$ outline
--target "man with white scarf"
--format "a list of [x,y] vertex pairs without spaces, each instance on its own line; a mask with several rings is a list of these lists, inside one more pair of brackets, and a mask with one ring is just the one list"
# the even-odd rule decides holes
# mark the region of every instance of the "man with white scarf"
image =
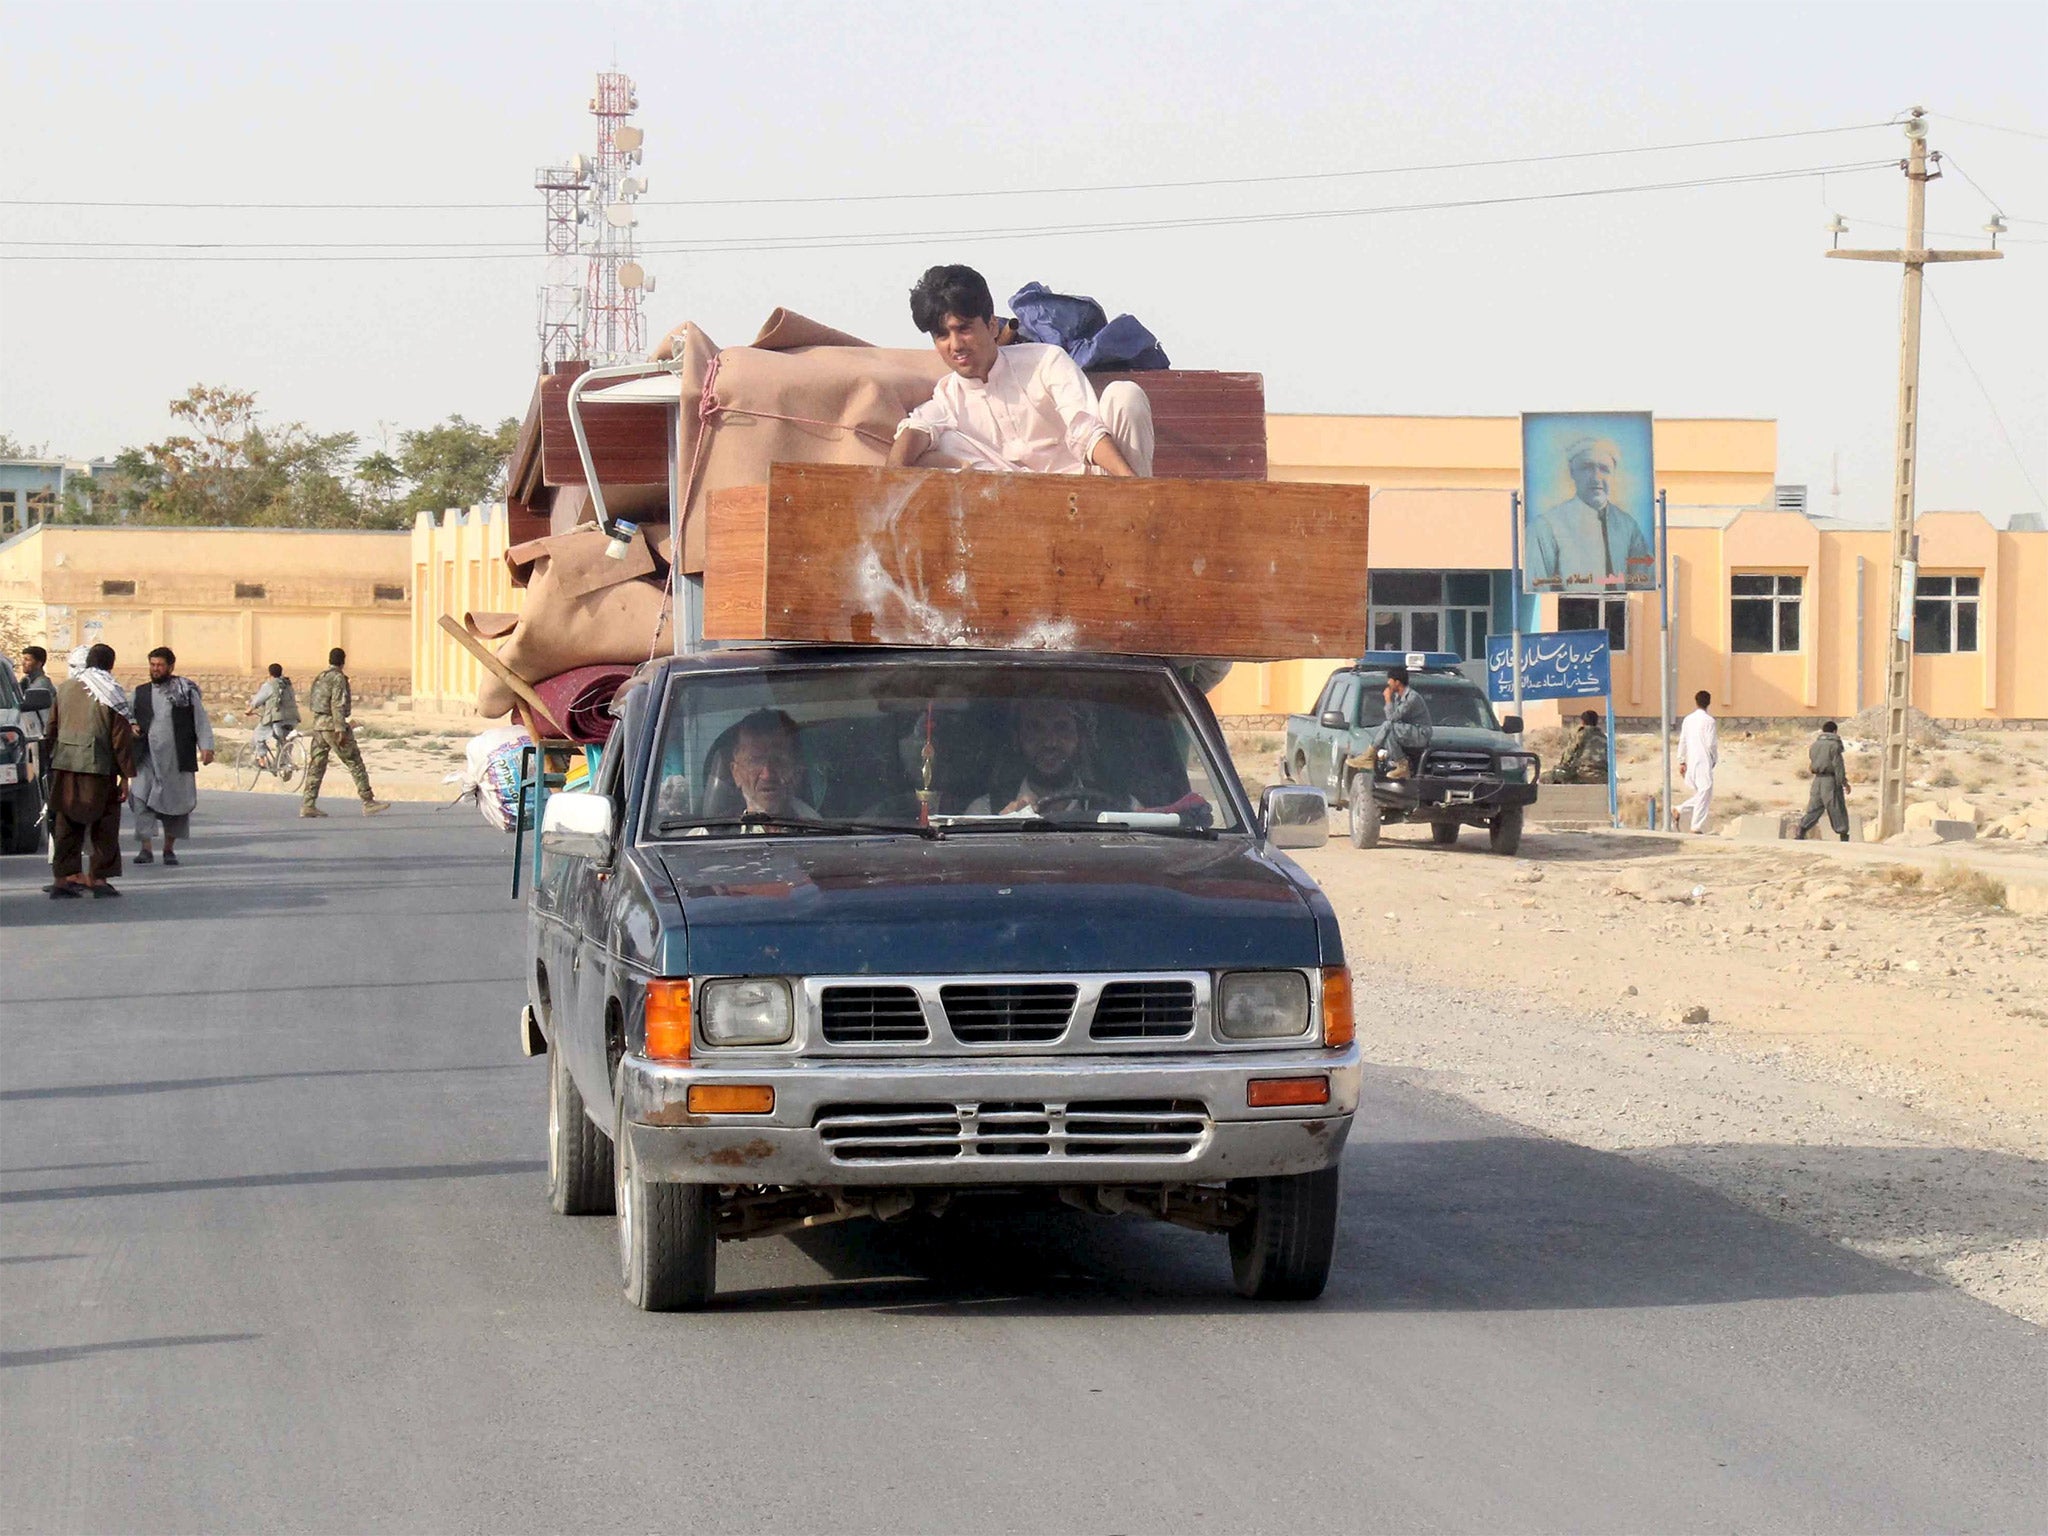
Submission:
[[160,833],[164,842],[163,864],[176,867],[175,842],[189,834],[189,818],[197,803],[197,769],[214,761],[214,734],[196,684],[174,674],[176,659],[170,647],[160,646],[148,652],[150,679],[134,693],[131,712],[137,737],[136,770],[130,797],[140,846],[134,862],[140,866],[155,862],[151,842]]
[[1713,793],[1714,774],[1718,758],[1718,725],[1709,712],[1711,694],[1702,689],[1695,696],[1696,709],[1681,723],[1679,746],[1679,771],[1692,796],[1674,808],[1674,817],[1690,812],[1692,833],[1703,833],[1707,826]]
[[[120,895],[108,880],[120,872],[119,830],[121,806],[128,794],[134,738],[126,693],[110,674],[116,653],[104,643],[74,648],[68,657],[69,676],[56,690],[44,737],[42,759],[47,766],[47,799],[53,843],[53,883],[45,889],[52,898],[104,897]],[[93,847],[89,871],[82,859],[88,837]]]

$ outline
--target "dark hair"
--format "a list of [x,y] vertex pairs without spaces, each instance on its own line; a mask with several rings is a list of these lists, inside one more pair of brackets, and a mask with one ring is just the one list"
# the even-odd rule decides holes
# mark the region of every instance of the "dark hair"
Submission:
[[174,667],[176,663],[175,653],[167,646],[159,646],[150,650],[146,655],[149,660],[163,659],[167,666]]
[[268,665],[268,672],[271,677],[276,678],[280,678],[284,675],[282,665],[274,662]]
[[48,654],[46,649],[37,645],[28,645],[23,647],[22,652],[24,656],[34,661],[37,666],[41,667],[47,664]]
[[1837,722],[1833,720],[1828,720],[1822,725],[1821,729],[1823,733],[1837,733],[1838,729]]
[[909,293],[912,320],[920,331],[931,336],[942,335],[947,315],[993,322],[994,304],[990,290],[984,278],[971,267],[955,264],[934,266],[927,270]]
[[1409,682],[1409,672],[1406,666],[1401,664],[1389,665],[1387,672],[1388,682],[1398,682],[1406,686]]
[[1600,717],[1596,711],[1589,709],[1583,711],[1580,717],[1582,723],[1588,726],[1594,726],[1600,723]]
[[800,738],[800,728],[794,718],[784,711],[770,708],[764,708],[754,711],[741,719],[733,729],[733,747],[736,753],[739,741],[747,736],[783,735],[794,744]]
[[103,642],[94,644],[87,652],[86,664],[88,668],[106,670],[112,667],[116,659],[116,653],[113,647]]
[[1711,703],[1711,694],[1705,690],[1700,690],[1694,695],[1696,706],[1705,710]]
[[345,650],[340,647],[333,647],[328,654],[328,662],[330,667],[340,667],[345,664],[346,656]]

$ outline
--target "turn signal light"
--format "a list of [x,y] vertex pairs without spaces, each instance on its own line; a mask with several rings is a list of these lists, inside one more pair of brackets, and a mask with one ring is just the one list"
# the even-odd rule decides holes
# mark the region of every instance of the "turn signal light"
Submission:
[[645,1054],[650,1059],[687,1061],[691,1054],[692,1027],[691,1012],[691,985],[688,979],[654,980],[648,984],[644,1015]]
[[1330,1098],[1329,1078],[1324,1073],[1310,1076],[1253,1080],[1247,1084],[1247,1106],[1254,1108],[1320,1105],[1328,1103]]
[[1349,1046],[1356,1036],[1351,978],[1348,966],[1322,968],[1323,1041],[1326,1047],[1337,1048]]
[[764,1114],[773,1112],[775,1098],[773,1086],[765,1085],[731,1085],[697,1084],[688,1088],[687,1107],[690,1114]]

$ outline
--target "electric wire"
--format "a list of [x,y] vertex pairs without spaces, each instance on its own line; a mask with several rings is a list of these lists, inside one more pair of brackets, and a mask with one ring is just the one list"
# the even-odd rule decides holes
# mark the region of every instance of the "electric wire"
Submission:
[[2041,141],[2048,141],[2048,133],[2033,130],[2009,127],[1957,116],[1953,114],[1938,111],[1929,114],[1940,119],[1959,124]]
[[2028,487],[2042,507],[2048,510],[2048,496],[2044,496],[2004,422],[1992,394],[1962,345],[1933,285],[1925,285],[1922,290],[1926,298],[1931,301],[1936,314],[1963,364],[1982,394],[1993,421]]

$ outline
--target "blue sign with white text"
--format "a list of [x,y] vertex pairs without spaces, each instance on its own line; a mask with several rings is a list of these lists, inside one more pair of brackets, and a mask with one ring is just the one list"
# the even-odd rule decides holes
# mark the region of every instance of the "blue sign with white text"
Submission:
[[[1524,701],[1600,697],[1611,692],[1610,640],[1604,630],[1526,634],[1522,635],[1522,697]],[[1488,696],[1495,702],[1511,701],[1515,696],[1510,659],[1513,636],[1499,635],[1487,638]]]

